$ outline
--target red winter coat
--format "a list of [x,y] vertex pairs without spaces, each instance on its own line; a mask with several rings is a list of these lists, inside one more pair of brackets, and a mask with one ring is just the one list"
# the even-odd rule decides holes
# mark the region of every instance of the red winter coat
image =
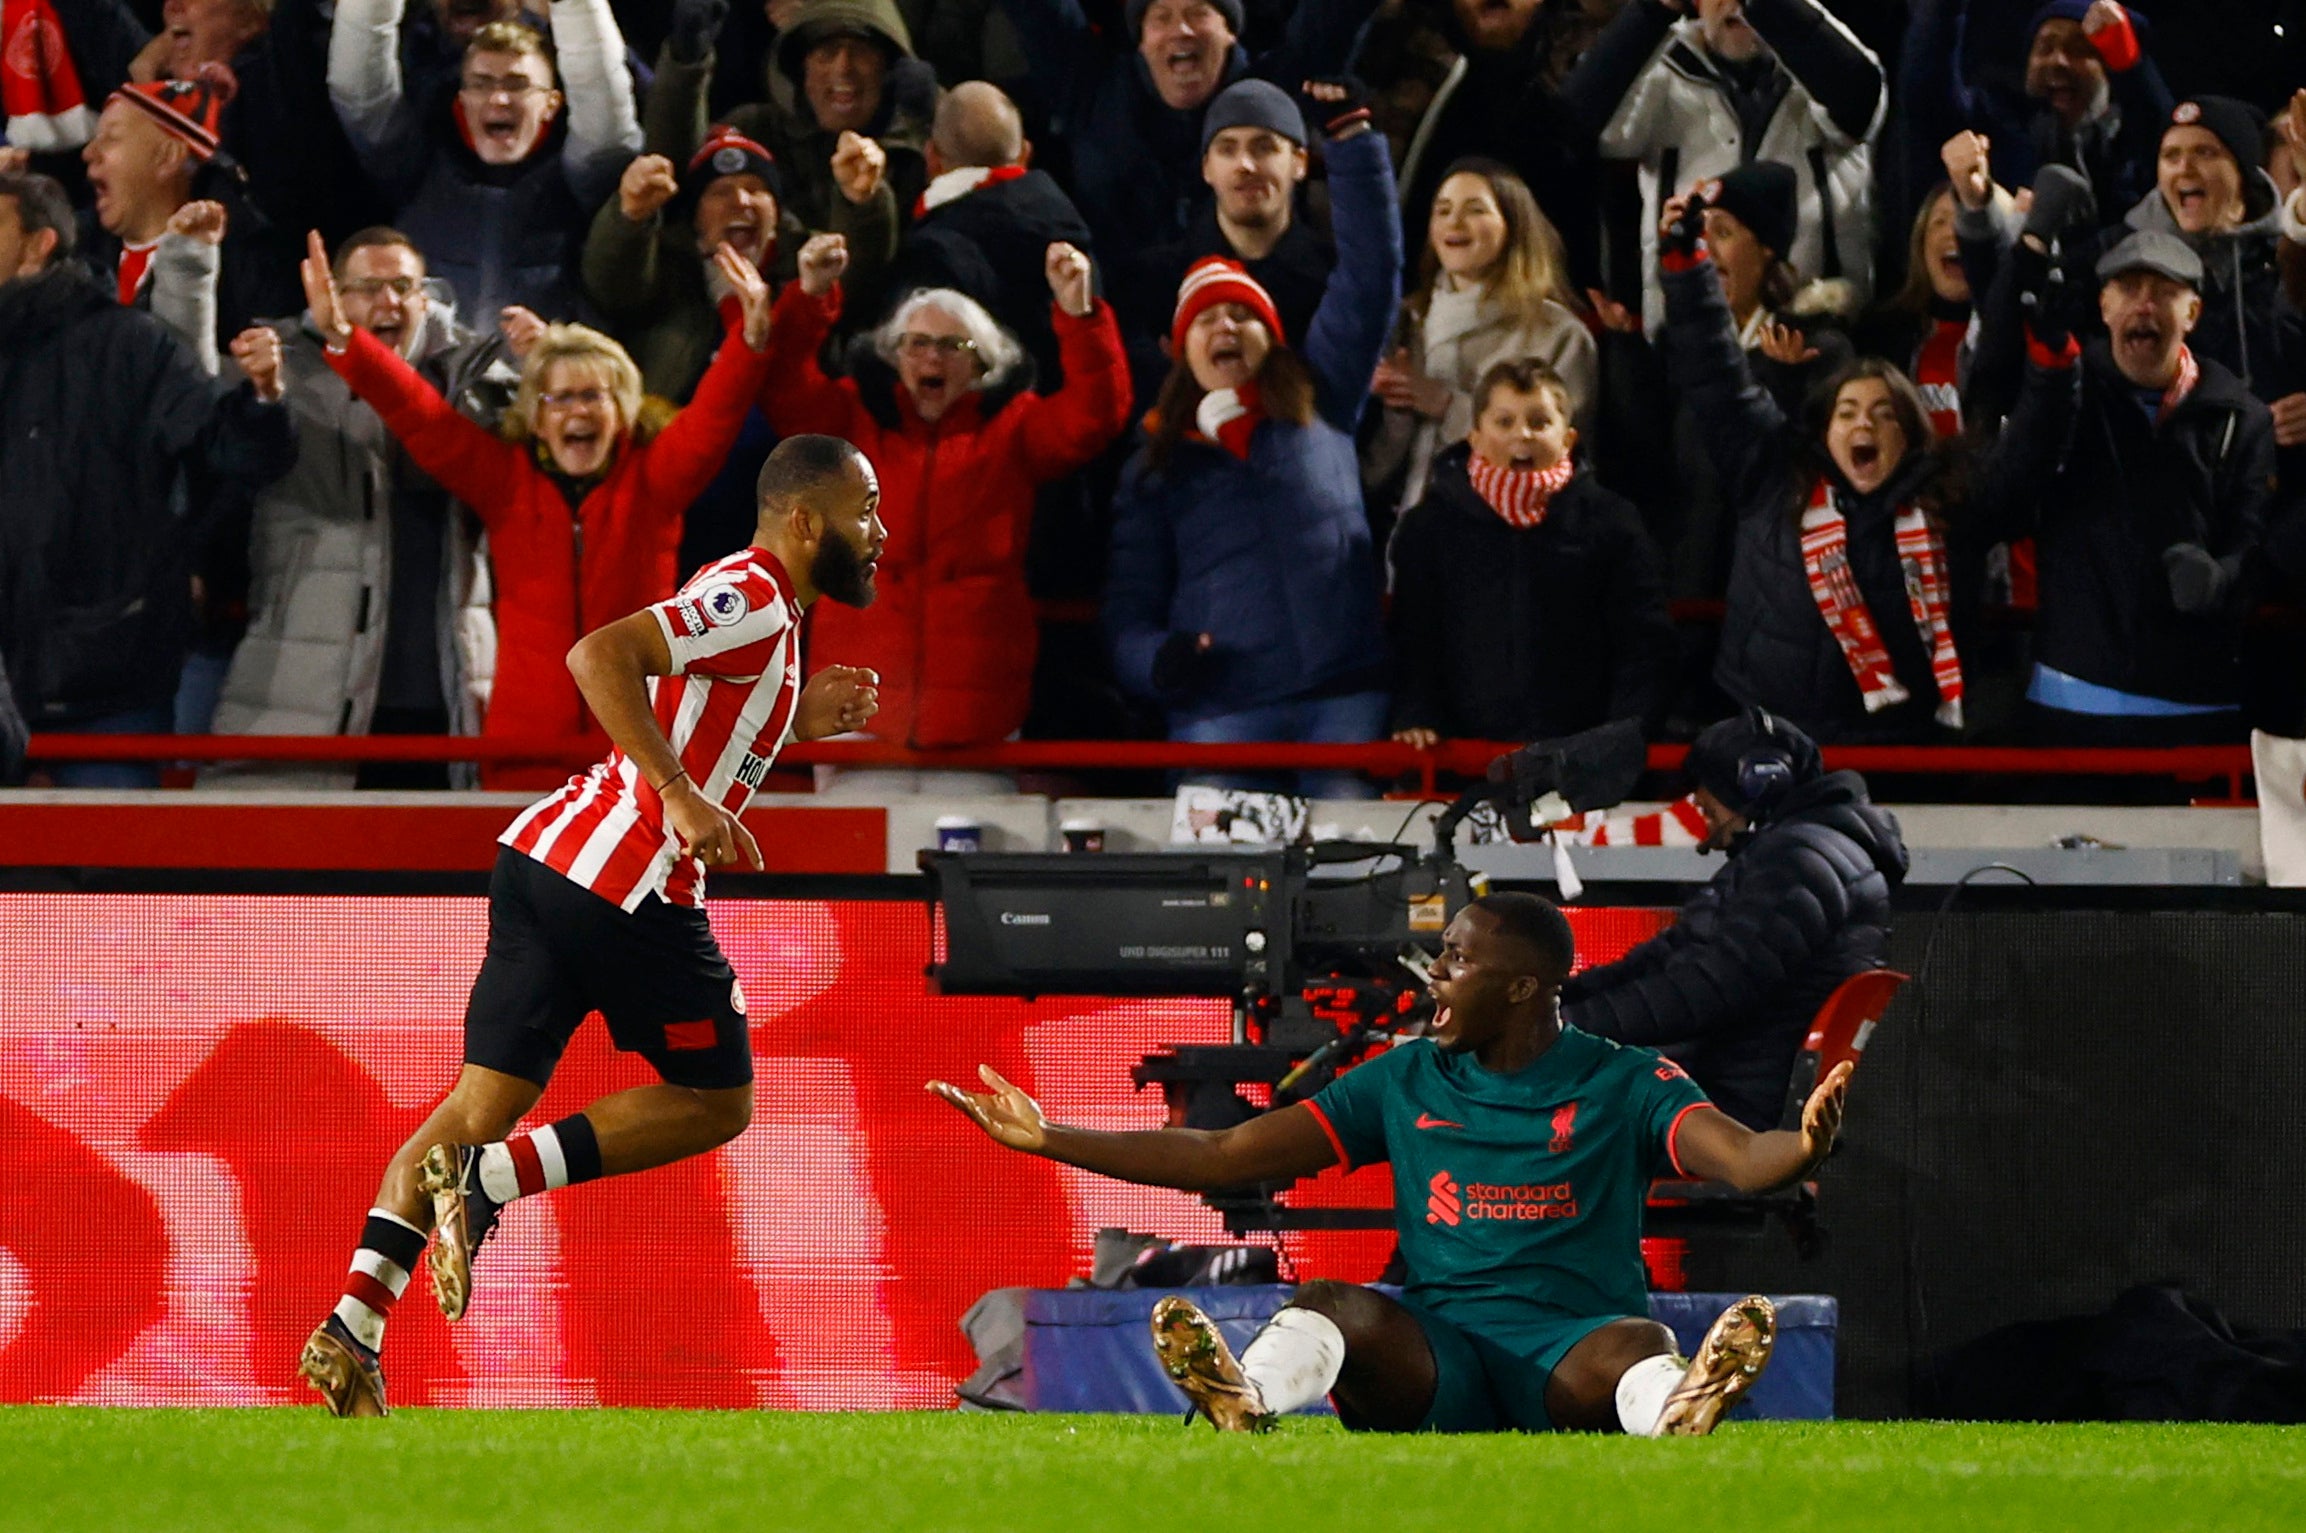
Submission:
[[[499,656],[483,736],[576,737],[594,728],[566,663],[567,652],[582,635],[667,597],[676,589],[683,512],[722,467],[771,359],[727,338],[689,403],[651,440],[620,445],[608,473],[591,487],[573,510],[558,481],[540,466],[533,445],[507,442],[459,414],[400,357],[361,329],[343,353],[329,352],[330,364],[377,413],[415,461],[453,496],[471,506],[488,529]],[[554,786],[566,777],[559,769],[511,767],[483,771],[486,786],[518,788]]]
[[861,610],[821,601],[811,611],[810,663],[861,665],[878,671],[880,707],[872,734],[922,748],[993,742],[1016,733],[1027,714],[1038,637],[1023,568],[1038,487],[1082,468],[1126,427],[1131,402],[1127,362],[1112,310],[1101,301],[1087,317],[1053,313],[1065,381],[1051,396],[1027,392],[992,407],[976,392],[964,395],[933,425],[921,420],[901,384],[896,389],[894,427],[869,412],[854,380],[830,380],[815,359],[840,311],[840,290],[812,299],[795,281],[780,296],[774,317],[769,378],[760,404],[778,434],[824,433],[848,438],[876,467],[888,540],[880,562],[875,603]]

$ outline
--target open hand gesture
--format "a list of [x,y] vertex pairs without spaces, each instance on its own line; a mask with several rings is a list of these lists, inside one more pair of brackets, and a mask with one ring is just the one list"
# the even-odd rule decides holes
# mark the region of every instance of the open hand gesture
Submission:
[[876,140],[851,130],[843,130],[838,137],[830,165],[833,176],[842,196],[853,205],[862,205],[871,200],[881,185],[886,167],[886,153]]
[[990,1093],[972,1093],[940,1080],[929,1081],[928,1088],[966,1114],[991,1137],[1008,1148],[1038,1153],[1046,1143],[1047,1120],[1036,1102],[1021,1089],[1010,1083],[988,1065],[980,1065],[977,1072]]
[[322,238],[317,230],[308,231],[307,251],[299,269],[309,310],[329,349],[342,350],[350,341],[353,328],[344,312]]
[[620,213],[629,223],[644,223],[653,217],[678,194],[678,184],[672,162],[664,156],[649,154],[635,158],[624,170],[617,191]]
[[767,283],[756,266],[724,241],[717,245],[713,254],[714,266],[739,302],[742,315],[742,332],[746,346],[757,353],[766,347],[770,330],[770,297]]
[[1822,1164],[1831,1151],[1843,1119],[1848,1088],[1854,1069],[1853,1062],[1845,1061],[1835,1067],[1813,1091],[1804,1105],[1800,1130],[1804,1154],[1804,1168],[1800,1174],[1805,1176]]
[[814,234],[802,247],[797,257],[798,279],[804,292],[813,297],[824,297],[845,273],[849,258],[844,236],[837,234]]
[[1405,348],[1398,348],[1380,361],[1372,377],[1372,393],[1387,407],[1399,410],[1412,409],[1414,374]]
[[1818,349],[1807,344],[1805,335],[1797,328],[1772,320],[1763,322],[1759,336],[1759,348],[1766,357],[1783,365],[1799,366],[1817,358],[1820,354]]
[[281,397],[283,388],[281,376],[283,353],[279,336],[270,326],[251,326],[234,337],[229,346],[229,352],[248,380],[259,398],[267,402],[277,402]]
[[2277,125],[2280,135],[2291,147],[2295,153],[2306,154],[2306,87],[2293,93]]
[[1586,293],[1597,322],[1604,331],[1623,334],[1639,334],[1643,327],[1641,317],[1624,304],[1613,299],[1597,288],[1587,288]]
[[878,710],[877,674],[869,668],[835,665],[819,670],[804,686],[796,710],[794,734],[800,740],[816,740],[860,729],[874,717]]
[[211,200],[194,200],[183,205],[168,219],[167,232],[185,237],[214,248],[222,243],[227,228],[227,211],[221,203]]
[[1075,246],[1061,241],[1048,245],[1045,260],[1046,275],[1055,303],[1067,313],[1076,317],[1084,317],[1090,313],[1093,302],[1091,291],[1091,264],[1089,258]]

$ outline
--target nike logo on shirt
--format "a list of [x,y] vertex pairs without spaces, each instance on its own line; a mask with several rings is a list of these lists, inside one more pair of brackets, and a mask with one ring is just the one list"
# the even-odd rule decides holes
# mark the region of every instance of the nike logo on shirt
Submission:
[[1463,1129],[1463,1125],[1455,1122],[1434,1117],[1422,1112],[1415,1121],[1415,1128],[1422,1130],[1441,1128]]

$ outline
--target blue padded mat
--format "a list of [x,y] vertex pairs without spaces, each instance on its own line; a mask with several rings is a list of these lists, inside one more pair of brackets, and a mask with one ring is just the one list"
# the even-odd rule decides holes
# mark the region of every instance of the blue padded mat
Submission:
[[[1157,1364],[1149,1339],[1150,1309],[1167,1292],[1183,1292],[1215,1320],[1237,1353],[1292,1292],[1286,1284],[1165,1290],[1030,1290],[1024,1298],[1025,1338],[1020,1392],[1031,1410],[1130,1413],[1183,1413],[1187,1401]],[[1832,1418],[1838,1301],[1831,1296],[1774,1296],[1780,1328],[1771,1365],[1735,1414],[1738,1418],[1823,1420]],[[1709,1324],[1738,1294],[1652,1293],[1650,1314],[1673,1330],[1684,1352],[1693,1351]],[[1308,1414],[1327,1413],[1326,1403],[1308,1409]]]

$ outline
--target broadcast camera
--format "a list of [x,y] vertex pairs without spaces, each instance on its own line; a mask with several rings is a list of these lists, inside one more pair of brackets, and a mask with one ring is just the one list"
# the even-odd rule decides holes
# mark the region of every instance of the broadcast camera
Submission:
[[[1485,804],[1495,806],[1515,839],[1537,839],[1544,821],[1621,802],[1642,772],[1646,753],[1637,727],[1626,722],[1508,752],[1437,818],[1429,852],[1404,843],[1326,842],[1228,853],[1190,847],[1150,854],[1001,854],[922,852],[932,923],[931,981],[940,994],[1207,997],[1231,1001],[1234,1027],[1227,1045],[1181,1045],[1146,1056],[1131,1073],[1135,1085],[1160,1084],[1176,1125],[1218,1129],[1311,1095],[1383,1038],[1417,1036],[1433,1015],[1426,977],[1448,919],[1483,889],[1455,860],[1455,839],[1463,823]],[[1285,1210],[1273,1199],[1278,1187],[1213,1193],[1208,1201],[1244,1229],[1363,1223],[1359,1210]],[[1267,1097],[1262,1105],[1242,1093],[1245,1086]]]

